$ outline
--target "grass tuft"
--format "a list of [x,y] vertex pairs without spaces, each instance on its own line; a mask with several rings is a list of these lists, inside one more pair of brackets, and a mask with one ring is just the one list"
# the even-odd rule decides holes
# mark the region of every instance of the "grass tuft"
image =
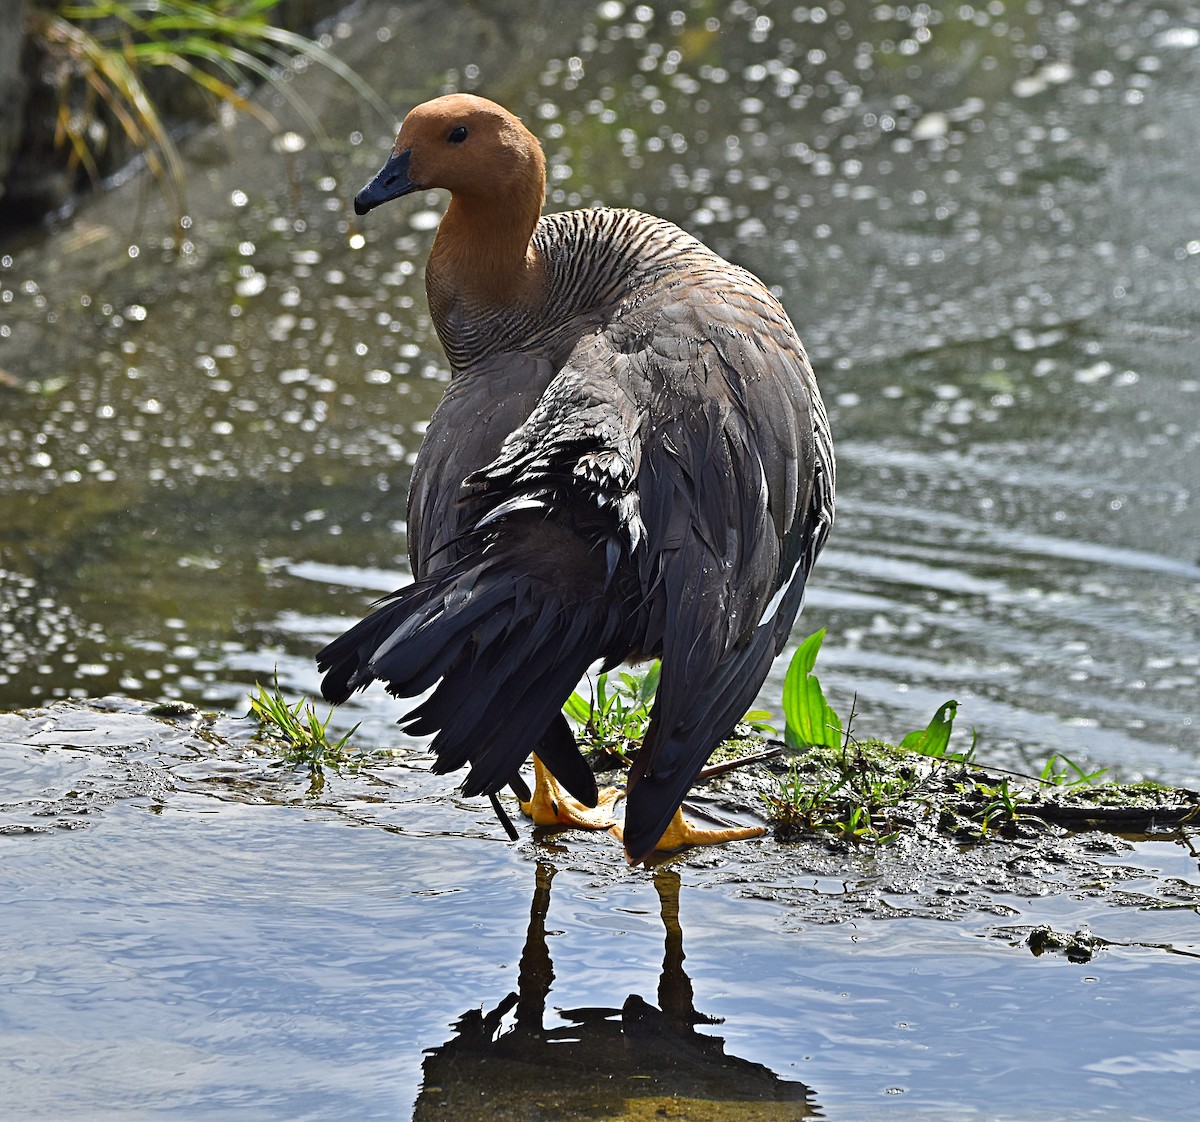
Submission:
[[335,772],[348,763],[357,763],[346,747],[358,728],[357,724],[338,741],[330,741],[327,730],[333,711],[323,720],[319,718],[311,701],[304,699],[290,705],[281,695],[276,675],[271,692],[256,682],[256,692],[250,696],[250,715],[258,719],[262,733],[283,746],[282,758],[289,764],[307,766],[313,783],[313,794],[323,785],[323,769],[330,766]]
[[54,6],[29,10],[29,30],[50,61],[58,98],[56,146],[68,148],[68,170],[83,169],[96,187],[100,182],[100,158],[108,142],[102,109],[142,157],[182,222],[185,210],[185,177],[182,161],[161,109],[148,90],[149,76],[157,71],[173,71],[184,76],[216,106],[223,104],[254,117],[277,136],[284,130],[274,116],[247,96],[252,84],[266,81],[291,105],[325,152],[330,145],[317,117],[288,81],[296,58],[323,66],[348,84],[390,122],[388,107],[359,75],[316,41],[271,24],[270,17],[282,0],[62,0]]

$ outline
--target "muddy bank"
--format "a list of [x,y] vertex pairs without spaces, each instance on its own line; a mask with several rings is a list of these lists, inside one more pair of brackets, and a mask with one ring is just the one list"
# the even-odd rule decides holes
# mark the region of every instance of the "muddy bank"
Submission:
[[[1198,796],[1192,791],[1148,785],[1107,784],[1021,799],[1009,820],[981,830],[982,815],[971,816],[980,769],[948,766],[898,813],[896,838],[886,844],[860,844],[827,830],[780,828],[760,840],[663,856],[655,866],[684,866],[699,882],[780,907],[787,929],[873,919],[921,918],[982,925],[991,938],[1027,942],[1032,952],[1094,953],[1115,942],[1193,953],[1166,940],[1157,917],[1174,912],[1200,910],[1200,884],[1195,876]],[[0,742],[11,767],[39,775],[37,787],[0,801],[0,835],[33,834],[89,828],[117,801],[142,800],[152,812],[178,798],[199,796],[225,803],[315,807],[361,826],[402,833],[446,828],[488,841],[505,837],[483,800],[461,800],[454,791],[454,778],[430,775],[428,757],[412,747],[356,760],[336,773],[327,767],[317,784],[308,769],[283,763],[280,744],[263,739],[256,721],[204,713],[186,705],[160,705],[113,697],[0,714]],[[507,800],[522,834],[517,845],[553,867],[581,874],[599,889],[629,876],[617,843],[603,833],[533,831]],[[745,823],[768,822],[763,795],[776,790],[785,765],[778,759],[726,773],[695,791],[688,804],[695,815]],[[1083,936],[1020,922],[1020,899],[1057,896],[1086,911],[1094,930]],[[1116,913],[1125,913],[1110,933],[1105,926]]]

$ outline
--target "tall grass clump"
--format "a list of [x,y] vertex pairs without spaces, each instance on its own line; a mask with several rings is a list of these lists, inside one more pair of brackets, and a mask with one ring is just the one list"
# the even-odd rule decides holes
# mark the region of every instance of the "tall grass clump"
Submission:
[[142,158],[181,219],[185,210],[184,169],[162,105],[150,90],[165,88],[164,73],[181,74],[187,88],[198,91],[216,114],[222,105],[252,116],[277,136],[284,130],[273,115],[249,96],[254,85],[267,82],[286,99],[324,150],[329,142],[316,116],[287,80],[297,58],[324,66],[348,84],[390,121],[387,108],[361,77],[313,39],[277,26],[271,19],[282,0],[53,0],[44,2],[29,11],[29,31],[48,62],[47,72],[58,96],[54,144],[67,150],[68,170],[73,174],[82,169],[96,187],[101,182],[102,157],[111,146],[114,126]]

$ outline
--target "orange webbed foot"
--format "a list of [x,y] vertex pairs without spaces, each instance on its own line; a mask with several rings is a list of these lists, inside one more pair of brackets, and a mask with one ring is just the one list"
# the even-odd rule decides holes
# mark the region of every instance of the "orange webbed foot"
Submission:
[[[675,814],[655,847],[655,852],[670,852],[689,846],[715,845],[762,836],[768,832],[763,826],[742,827],[733,826],[713,827],[701,827],[686,821],[680,808]],[[623,830],[616,824],[610,831],[619,841],[623,841]]]
[[587,807],[568,793],[535,754],[534,756],[535,782],[530,800],[520,802],[521,811],[534,822],[535,826],[548,827],[559,826],[592,829],[608,829],[614,826],[613,808],[624,792],[612,786],[601,790],[596,808]]

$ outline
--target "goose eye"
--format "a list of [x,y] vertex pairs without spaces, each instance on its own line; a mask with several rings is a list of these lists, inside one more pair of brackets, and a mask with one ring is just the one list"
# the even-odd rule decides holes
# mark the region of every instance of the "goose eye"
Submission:
[[466,127],[461,125],[456,127],[448,134],[447,139],[450,143],[461,143],[468,137],[468,131]]

